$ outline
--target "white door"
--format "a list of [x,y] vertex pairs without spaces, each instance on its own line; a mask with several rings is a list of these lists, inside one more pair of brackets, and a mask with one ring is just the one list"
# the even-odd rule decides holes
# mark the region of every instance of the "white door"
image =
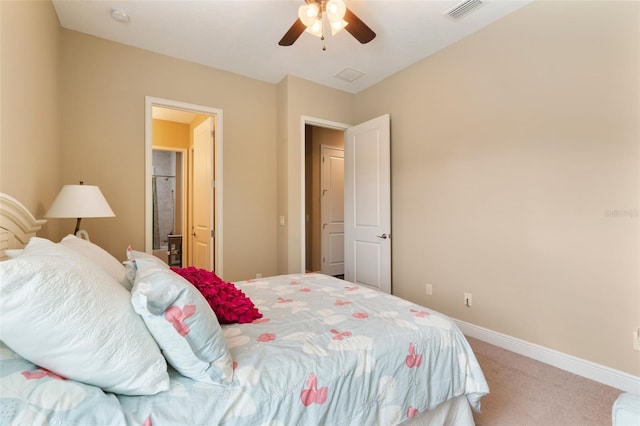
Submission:
[[213,134],[213,118],[209,117],[194,129],[193,177],[193,191],[192,204],[193,212],[192,233],[193,241],[192,258],[194,267],[211,270],[213,257],[212,214],[212,208],[213,192],[212,188],[213,176],[213,158],[212,154]]
[[391,233],[390,176],[390,117],[388,114],[350,128],[345,133],[345,280],[369,286],[388,293],[391,293]]
[[323,274],[335,276],[344,274],[344,150],[323,145],[321,155],[321,195],[321,251],[322,255],[321,270]]

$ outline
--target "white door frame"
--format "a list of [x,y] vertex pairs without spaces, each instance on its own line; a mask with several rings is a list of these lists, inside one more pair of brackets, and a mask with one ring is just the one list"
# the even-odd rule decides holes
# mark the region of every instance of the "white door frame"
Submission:
[[152,213],[152,135],[152,107],[156,106],[189,111],[214,116],[216,133],[215,146],[215,162],[214,167],[216,179],[215,204],[215,214],[212,209],[210,223],[212,230],[214,225],[214,213],[215,215],[215,255],[211,263],[218,276],[223,276],[223,180],[223,109],[215,108],[149,96],[145,96],[145,251],[151,253],[153,244]]
[[301,242],[300,250],[301,266],[300,271],[304,272],[306,269],[306,239],[305,230],[306,226],[305,207],[305,174],[306,170],[305,163],[305,125],[309,125],[326,128],[344,131],[352,125],[303,115],[301,116],[300,135],[301,146],[300,163],[300,173],[299,180],[301,183],[300,206],[300,216],[301,230],[300,228]]

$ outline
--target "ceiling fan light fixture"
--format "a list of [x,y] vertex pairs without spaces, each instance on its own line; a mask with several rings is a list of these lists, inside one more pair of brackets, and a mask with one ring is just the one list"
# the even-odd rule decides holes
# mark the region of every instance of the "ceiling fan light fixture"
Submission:
[[315,36],[318,37],[322,38],[323,36],[323,23],[321,18],[317,18],[313,23],[313,24],[307,27],[306,31]]
[[342,21],[345,15],[346,11],[346,3],[342,0],[330,0],[326,3],[325,8],[327,16],[331,23],[338,22]]
[[319,11],[319,7],[314,3],[309,3],[311,4],[306,4],[300,7],[298,11],[298,16],[301,22],[307,27],[313,26],[318,17]]
[[330,24],[332,36],[334,36],[337,34],[349,24],[345,20],[341,20],[339,21],[331,21]]
[[[325,37],[324,32],[330,29],[333,36],[344,29],[363,45],[373,40],[376,36],[375,32],[370,28],[348,8],[344,0],[304,0],[305,4],[298,8],[298,17],[284,35],[278,43],[281,46],[289,46],[293,45],[300,35],[306,32],[319,37],[324,41]],[[323,46],[323,50],[326,50],[326,46]]]

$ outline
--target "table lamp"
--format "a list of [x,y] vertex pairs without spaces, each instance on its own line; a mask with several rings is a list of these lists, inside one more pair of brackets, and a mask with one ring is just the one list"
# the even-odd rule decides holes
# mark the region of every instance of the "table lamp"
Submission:
[[79,185],[64,185],[51,206],[45,215],[48,218],[77,218],[76,226],[74,232],[77,237],[89,240],[88,232],[79,229],[82,218],[110,217],[114,217],[115,215],[98,187],[91,185],[84,185],[82,180]]

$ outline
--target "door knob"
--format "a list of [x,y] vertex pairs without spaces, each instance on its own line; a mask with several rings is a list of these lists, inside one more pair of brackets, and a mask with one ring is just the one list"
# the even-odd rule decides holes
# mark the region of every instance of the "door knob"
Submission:
[[386,233],[381,234],[383,235],[378,235],[375,237],[383,239],[387,239],[387,237],[388,237]]

